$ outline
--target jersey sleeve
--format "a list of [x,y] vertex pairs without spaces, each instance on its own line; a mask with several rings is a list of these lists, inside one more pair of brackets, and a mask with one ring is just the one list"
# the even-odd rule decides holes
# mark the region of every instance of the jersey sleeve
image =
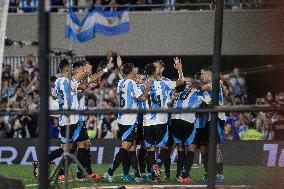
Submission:
[[211,98],[209,96],[199,95],[198,97],[201,102],[205,102],[206,104],[210,104],[211,102]]
[[137,83],[133,82],[132,85],[133,83],[133,93],[135,98],[139,98],[143,93],[140,87],[138,87]]
[[176,87],[176,81],[163,81],[166,86],[168,89],[169,90],[174,90]]

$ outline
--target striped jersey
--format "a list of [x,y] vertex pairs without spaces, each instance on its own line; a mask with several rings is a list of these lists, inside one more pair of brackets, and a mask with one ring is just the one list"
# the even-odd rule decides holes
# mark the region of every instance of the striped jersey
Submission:
[[[199,91],[192,90],[187,86],[179,95],[174,105],[174,108],[179,109],[187,109],[185,108],[194,109],[199,109],[203,102],[209,104],[210,101],[208,101],[203,94],[204,93],[197,92]],[[173,119],[179,119],[192,123],[194,123],[196,119],[195,113],[176,113]]]
[[[137,119],[137,124],[143,124],[143,114],[138,114]],[[138,109],[142,109],[144,106],[144,102],[138,99],[137,102],[137,107]],[[144,94],[145,88],[146,87],[142,84],[139,84],[138,86],[141,90]]]
[[[137,101],[139,97],[143,94],[142,90],[140,89],[135,81],[130,79],[123,79],[119,81],[117,89],[118,98],[118,102],[119,108],[124,109],[137,109]],[[137,114],[126,114],[118,113],[117,119],[118,123],[118,124],[125,125],[132,125],[136,123],[137,119]]]
[[[149,96],[148,100],[144,102],[144,108],[149,109],[157,109],[161,108],[164,109],[168,108],[167,103],[167,99],[170,91],[174,89],[176,86],[176,81],[162,80],[156,80],[154,81],[153,81],[150,87]],[[166,124],[168,121],[168,117],[169,117],[167,113],[150,113],[148,114],[144,114],[143,119],[143,126],[149,126],[153,125]]]
[[[79,85],[79,82],[78,82],[73,79],[70,82],[70,87],[71,91],[70,92],[69,90],[69,79],[66,77],[59,77],[55,82],[55,88],[56,94],[59,110],[68,110],[68,101],[70,97],[70,102],[69,100],[70,105],[70,109],[75,110],[79,110],[79,104],[77,94],[78,93],[77,89]],[[79,115],[71,115],[69,116],[62,114],[58,116],[59,120],[59,125],[62,126],[73,124],[76,124],[79,120]],[[70,96],[69,95],[69,91],[70,93]],[[69,117],[70,119],[70,120],[68,119]]]

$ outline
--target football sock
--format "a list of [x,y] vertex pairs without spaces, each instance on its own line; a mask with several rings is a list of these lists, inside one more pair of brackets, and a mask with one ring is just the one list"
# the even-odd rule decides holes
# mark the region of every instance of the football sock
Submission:
[[184,163],[185,153],[184,151],[178,151],[177,167],[177,171],[176,175],[177,179],[180,175],[181,177],[181,171],[182,173]]
[[113,162],[112,167],[109,168],[108,173],[111,176],[113,176],[113,174],[116,169],[121,163],[126,157],[127,159],[128,153],[129,152],[125,149],[124,148],[120,148],[119,152],[117,153]]

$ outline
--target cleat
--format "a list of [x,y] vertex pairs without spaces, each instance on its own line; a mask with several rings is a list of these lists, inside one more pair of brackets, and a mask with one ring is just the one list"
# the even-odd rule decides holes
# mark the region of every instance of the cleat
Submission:
[[[59,175],[58,177],[58,181],[63,182],[65,181],[65,176],[63,175]],[[71,177],[67,177],[67,181],[70,181],[71,179]]]
[[93,173],[89,174],[87,177],[87,179],[94,180],[99,180],[103,179],[103,177],[97,174]]
[[38,181],[39,169],[39,162],[37,161],[35,161],[32,163],[33,167],[33,175],[35,180]]
[[179,177],[176,178],[176,181],[182,183],[183,179],[180,175]]
[[154,174],[154,178],[151,179],[156,183],[158,183],[161,179],[161,173],[159,169],[159,167],[157,164],[153,166],[152,171]]
[[152,180],[151,175],[143,175],[142,177],[142,181],[145,182],[151,182]]
[[120,178],[125,182],[133,182],[136,180],[134,178],[129,175],[124,175]]
[[181,179],[183,180],[180,182],[184,183],[187,183],[188,184],[192,183],[192,179],[190,177],[186,177]]
[[112,175],[111,177],[108,173],[105,173],[103,177],[105,177],[103,178],[107,180],[107,181],[112,183],[113,181],[114,183],[114,179]]
[[215,183],[222,184],[220,183],[224,183],[224,176],[220,174],[217,174],[216,176]]
[[144,180],[140,177],[135,177],[135,182],[139,183],[143,181]]
[[206,173],[201,180],[201,183],[206,184],[208,183],[208,177]]

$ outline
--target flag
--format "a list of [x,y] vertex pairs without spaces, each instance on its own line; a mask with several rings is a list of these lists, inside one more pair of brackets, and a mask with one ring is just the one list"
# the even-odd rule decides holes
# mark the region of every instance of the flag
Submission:
[[92,11],[87,13],[87,15],[80,21],[72,10],[69,11],[67,15],[66,34],[66,38],[79,42],[84,42],[90,40],[95,37],[95,34],[99,34],[107,36],[113,36],[122,34],[128,32],[130,28],[129,15],[129,9],[122,11],[113,11],[115,12],[104,11],[100,9],[95,9]]
[[85,42],[94,38],[95,36],[95,30],[93,20],[87,19],[85,19],[88,15],[81,21],[77,18],[76,14],[71,10],[68,11],[67,15],[66,34],[66,38],[70,39],[77,42]]

